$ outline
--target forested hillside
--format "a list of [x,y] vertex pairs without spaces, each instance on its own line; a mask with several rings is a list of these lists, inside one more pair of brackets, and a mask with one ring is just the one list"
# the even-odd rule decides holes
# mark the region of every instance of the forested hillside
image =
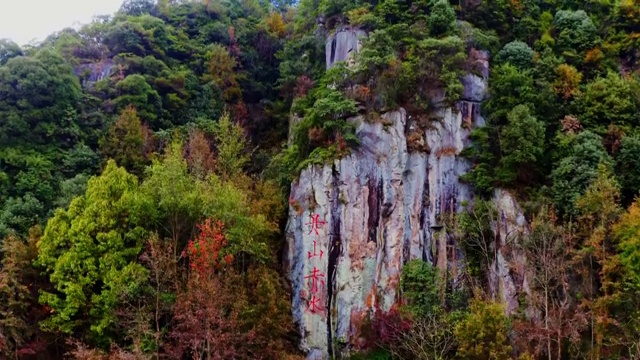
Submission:
[[[296,359],[306,357],[292,314],[292,293],[286,267],[285,222],[298,206],[289,196],[290,186],[304,168],[329,164],[360,149],[353,117],[389,128],[383,114],[402,108],[422,131],[435,127],[440,108],[453,107],[464,95],[463,76],[481,72],[478,53],[489,56],[489,98],[478,105],[487,124],[467,124],[472,143],[459,155],[471,164],[471,171],[460,178],[475,194],[474,201],[442,222],[460,246],[463,276],[453,279],[423,256],[403,264],[396,305],[389,311],[379,310],[353,327],[354,339],[331,339],[334,358],[377,359],[640,359],[640,203],[635,203],[640,191],[640,0],[284,0],[126,0],[117,14],[99,17],[78,30],[64,29],[38,44],[20,47],[9,40],[0,40],[0,240],[0,358],[33,359]],[[487,289],[498,245],[495,225],[501,217],[489,199],[497,188],[508,190],[518,200],[528,224],[527,230],[507,245],[520,255],[510,265],[526,278],[516,311],[508,311]],[[365,33],[348,61],[328,64],[326,39],[343,28]],[[430,153],[421,131],[406,129],[408,152]]]

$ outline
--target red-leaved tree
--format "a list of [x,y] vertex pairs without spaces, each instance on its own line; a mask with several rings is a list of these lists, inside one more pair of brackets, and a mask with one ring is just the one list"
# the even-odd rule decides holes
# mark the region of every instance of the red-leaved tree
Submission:
[[199,233],[189,244],[183,255],[189,258],[190,268],[186,285],[179,293],[174,308],[174,325],[171,337],[170,353],[173,358],[180,359],[187,357],[198,359],[252,359],[257,357],[249,350],[255,336],[253,331],[244,330],[239,318],[241,310],[245,302],[244,291],[237,291],[237,284],[241,282],[240,277],[234,273],[230,265],[234,258],[229,254],[223,255],[227,242],[222,222],[208,219],[198,227]]
[[229,254],[222,256],[223,249],[227,244],[227,240],[224,231],[224,224],[220,221],[214,221],[206,218],[205,222],[197,226],[199,231],[195,239],[189,241],[185,254],[189,259],[191,270],[196,272],[191,274],[192,278],[195,274],[200,277],[209,277],[222,270],[233,261],[233,256]]

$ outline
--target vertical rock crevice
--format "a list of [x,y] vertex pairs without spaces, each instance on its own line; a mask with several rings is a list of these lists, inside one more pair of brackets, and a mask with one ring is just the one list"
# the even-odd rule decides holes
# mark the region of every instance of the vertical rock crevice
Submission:
[[333,296],[338,292],[336,274],[337,276],[338,264],[342,255],[341,232],[341,212],[337,210],[340,208],[340,192],[338,188],[339,175],[334,167],[332,170],[332,187],[333,189],[330,208],[332,209],[330,216],[331,216],[329,235],[328,262],[327,285],[327,332],[328,354],[332,359],[334,356],[334,333],[332,329],[336,327],[336,318],[333,313],[337,314],[336,305],[335,301],[337,297]]

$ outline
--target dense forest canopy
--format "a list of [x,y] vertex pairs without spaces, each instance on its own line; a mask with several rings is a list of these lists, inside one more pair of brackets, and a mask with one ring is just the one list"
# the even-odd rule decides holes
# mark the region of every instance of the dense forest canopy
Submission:
[[[6,39],[0,40],[0,252],[0,357],[45,359],[66,356],[82,359],[277,359],[302,357],[291,315],[289,290],[281,264],[289,184],[308,164],[323,164],[348,154],[360,144],[349,118],[360,114],[368,121],[379,121],[381,113],[402,107],[427,129],[438,108],[455,104],[463,94],[462,76],[478,71],[474,52],[490,54],[489,98],[481,107],[488,124],[472,130],[473,144],[462,153],[474,166],[464,178],[479,198],[454,220],[463,243],[470,280],[462,286],[452,286],[427,262],[412,260],[403,269],[401,307],[363,324],[366,341],[350,348],[354,359],[465,359],[638,359],[640,353],[640,206],[636,201],[640,188],[640,0],[222,0],[125,0],[117,14],[99,17],[79,29],[64,29],[38,44],[21,47]],[[516,193],[530,223],[530,231],[520,242],[530,283],[519,313],[507,317],[501,305],[484,296],[492,238],[495,210],[482,198],[498,187]],[[325,38],[344,28],[366,31],[361,50],[349,61],[325,68]]]

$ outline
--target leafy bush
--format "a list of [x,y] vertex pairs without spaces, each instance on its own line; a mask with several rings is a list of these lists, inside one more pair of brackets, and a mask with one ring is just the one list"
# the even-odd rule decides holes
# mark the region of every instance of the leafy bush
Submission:
[[460,231],[460,241],[463,249],[464,249],[469,273],[473,276],[486,279],[486,271],[492,269],[491,264],[495,258],[496,236],[493,230],[493,226],[495,226],[498,214],[497,210],[491,200],[476,199],[473,204],[468,204],[466,208],[459,216],[458,223],[458,227]]
[[557,46],[564,51],[576,51],[580,52],[593,48],[598,41],[598,34],[597,29],[585,11],[583,10],[574,11],[570,10],[560,10],[555,14],[554,23],[557,42]]
[[603,127],[611,123],[618,125],[640,125],[640,83],[632,79],[625,79],[610,71],[606,77],[600,77],[591,82],[586,85],[583,95],[578,98],[575,104],[576,114],[587,128]]
[[496,55],[496,59],[497,59],[499,63],[509,63],[515,66],[519,69],[527,69],[531,67],[533,63],[534,52],[526,43],[519,41],[512,41],[504,46]]
[[477,297],[472,302],[470,306],[469,313],[455,328],[455,336],[458,343],[457,357],[461,359],[476,360],[492,359],[499,360],[506,360],[512,358],[512,349],[509,343],[510,322],[506,315],[502,304],[495,302],[487,302]]
[[402,268],[401,283],[402,293],[407,302],[407,308],[414,314],[419,317],[435,312],[444,305],[444,296],[443,279],[439,277],[434,267],[430,264],[421,260],[416,259],[410,261]]
[[430,30],[430,34],[433,36],[439,36],[451,33],[455,30],[456,13],[448,0],[437,0],[433,5],[431,9],[431,13],[428,18],[428,22]]
[[544,124],[533,116],[528,106],[522,105],[518,105],[511,110],[507,116],[508,123],[502,129],[500,139],[500,144],[502,156],[497,174],[499,181],[504,184],[509,184],[515,181],[520,180],[526,181],[531,179],[537,170],[537,166],[540,162],[544,153],[545,135],[545,128]]
[[556,207],[567,215],[577,215],[574,207],[575,202],[589,185],[597,176],[597,170],[600,163],[610,168],[614,163],[604,148],[601,137],[589,131],[585,131],[575,135],[571,134],[567,135],[559,135],[559,140],[564,142],[563,149],[558,156],[559,158],[551,174],[553,199]]

